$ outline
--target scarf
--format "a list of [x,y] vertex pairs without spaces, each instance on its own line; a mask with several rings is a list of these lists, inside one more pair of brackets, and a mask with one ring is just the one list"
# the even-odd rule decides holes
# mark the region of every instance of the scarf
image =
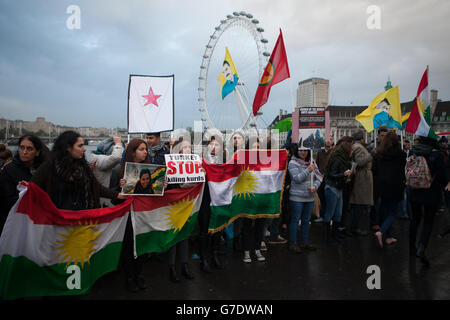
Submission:
[[69,191],[73,193],[77,193],[80,189],[84,191],[85,204],[86,209],[93,209],[95,205],[94,200],[93,194],[92,181],[93,175],[85,159],[76,160],[71,157],[65,157],[59,161],[59,159],[55,160],[55,167],[57,176],[69,187]]
[[[307,168],[310,164],[310,162],[307,162],[301,159],[302,158],[298,158],[294,156],[293,155],[292,160],[293,160],[299,164],[301,166]],[[317,179],[321,182],[322,182],[323,177],[314,161],[313,160],[313,164],[316,166],[313,172]]]
[[154,158],[160,150],[164,148],[165,146],[163,142],[160,142],[158,145],[149,147],[148,150],[149,156],[150,158]]

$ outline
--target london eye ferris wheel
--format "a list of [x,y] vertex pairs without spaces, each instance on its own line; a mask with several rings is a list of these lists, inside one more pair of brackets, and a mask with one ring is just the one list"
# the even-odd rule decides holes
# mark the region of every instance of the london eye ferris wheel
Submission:
[[[264,29],[259,26],[259,21],[248,13],[241,11],[228,16],[216,27],[207,44],[202,59],[199,76],[198,95],[199,109],[204,129],[215,128],[222,130],[227,129],[243,129],[256,128],[264,126],[260,111],[255,118],[251,110],[252,99],[254,95],[270,54],[266,48],[268,40],[263,37]],[[222,99],[220,95],[220,85],[218,78],[222,70],[226,47],[228,48],[240,77],[233,94]]]

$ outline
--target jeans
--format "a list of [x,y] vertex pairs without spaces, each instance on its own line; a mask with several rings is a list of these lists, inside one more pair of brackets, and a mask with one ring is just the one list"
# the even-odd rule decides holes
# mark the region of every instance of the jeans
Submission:
[[299,221],[301,220],[301,239],[302,243],[306,243],[308,239],[309,228],[309,224],[312,212],[314,205],[314,201],[310,202],[299,202],[290,200],[291,210],[291,219],[289,225],[289,244],[297,244],[297,230]]
[[351,205],[352,213],[352,217],[350,229],[350,232],[356,232],[359,230],[360,222],[361,217],[366,213],[368,213],[370,209],[370,205],[353,204]]
[[380,207],[380,214],[382,223],[381,227],[379,231],[384,235],[385,233],[388,238],[392,237],[391,231],[391,227],[396,218],[401,204],[401,200],[393,200],[389,199],[381,198]]
[[343,200],[343,194],[342,190],[338,190],[327,185],[325,187],[325,193],[326,205],[324,221],[325,223],[329,223],[332,220],[337,223],[341,221],[342,214]]

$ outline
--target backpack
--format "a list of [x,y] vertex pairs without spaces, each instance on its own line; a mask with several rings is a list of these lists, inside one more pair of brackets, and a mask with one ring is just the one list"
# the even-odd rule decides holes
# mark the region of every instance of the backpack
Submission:
[[408,157],[405,169],[406,187],[413,189],[427,189],[431,187],[432,182],[432,178],[431,173],[426,160],[425,157],[413,154],[412,156]]

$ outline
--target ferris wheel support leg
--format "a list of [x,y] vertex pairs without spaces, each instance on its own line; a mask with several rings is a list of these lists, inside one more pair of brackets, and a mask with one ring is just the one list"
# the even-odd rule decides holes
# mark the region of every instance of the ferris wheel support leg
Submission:
[[[243,101],[242,97],[238,90],[234,89],[236,90],[234,90],[237,101],[238,108],[240,112],[241,116],[241,118],[242,128],[246,128],[249,124],[253,124],[256,128],[256,122],[254,116],[248,112],[248,110],[244,102]],[[246,115],[246,120],[243,119],[242,110],[244,110]]]
[[240,100],[240,96],[236,89],[234,91],[237,103],[237,105],[239,112],[241,120],[241,123],[244,124],[244,117],[242,105]]

